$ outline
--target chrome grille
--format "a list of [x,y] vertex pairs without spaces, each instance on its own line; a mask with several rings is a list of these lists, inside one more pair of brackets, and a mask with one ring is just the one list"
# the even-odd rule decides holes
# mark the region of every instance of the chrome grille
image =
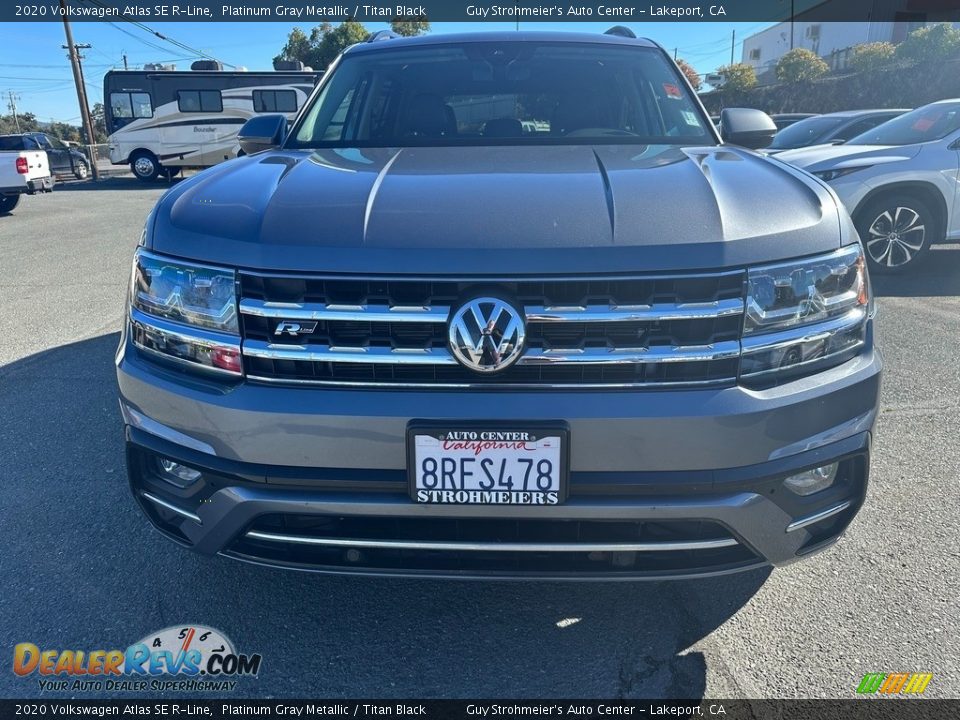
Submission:
[[[362,385],[457,387],[605,387],[720,384],[736,382],[744,304],[744,274],[740,272],[679,276],[652,276],[579,279],[487,279],[469,280],[325,277],[242,273],[240,279],[244,366],[249,379],[272,382]],[[527,336],[525,353],[515,365],[497,373],[481,375],[459,365],[447,346],[447,319],[464,298],[480,291],[509,299],[525,311]],[[280,323],[300,323],[304,328],[298,335],[275,334]]]

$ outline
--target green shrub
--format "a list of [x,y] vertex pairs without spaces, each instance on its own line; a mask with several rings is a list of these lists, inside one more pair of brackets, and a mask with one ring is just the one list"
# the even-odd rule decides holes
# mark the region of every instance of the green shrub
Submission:
[[744,63],[738,63],[721,67],[716,71],[725,77],[725,82],[723,86],[724,91],[742,92],[754,87],[758,83],[754,69],[751,65]]
[[904,41],[896,48],[895,55],[896,59],[908,62],[926,62],[942,60],[960,54],[960,30],[955,29],[950,23],[938,23],[920,28],[910,33]]
[[889,42],[874,42],[856,45],[853,49],[853,53],[850,59],[850,68],[856,71],[870,71],[879,69],[889,65],[894,61],[896,46]]
[[778,79],[783,82],[791,83],[814,80],[824,76],[830,72],[830,66],[813,51],[803,48],[797,48],[785,54],[778,62],[776,66],[776,74]]

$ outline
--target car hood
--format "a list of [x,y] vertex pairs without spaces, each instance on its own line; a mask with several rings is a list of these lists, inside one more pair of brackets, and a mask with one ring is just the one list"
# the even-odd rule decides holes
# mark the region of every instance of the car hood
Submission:
[[917,155],[920,149],[918,145],[897,146],[848,145],[820,145],[785,151],[776,154],[777,159],[791,164],[811,172],[816,172],[841,166],[858,164],[859,160],[868,160],[875,164],[882,162],[893,162],[911,159]]
[[445,147],[272,151],[221,164],[176,185],[160,200],[146,241],[154,250],[194,260],[258,269],[349,273],[505,275],[723,268],[835,249],[840,243],[837,203],[827,188],[797,170],[741,149],[721,147],[632,146]]

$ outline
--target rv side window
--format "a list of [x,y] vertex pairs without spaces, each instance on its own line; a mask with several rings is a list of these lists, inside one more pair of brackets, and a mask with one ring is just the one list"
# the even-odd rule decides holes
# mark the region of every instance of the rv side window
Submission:
[[112,92],[110,97],[111,113],[115,119],[121,119],[148,118],[153,117],[152,103],[149,93]]
[[148,93],[131,93],[131,101],[134,118],[153,118],[153,111],[151,98]]
[[289,113],[297,111],[297,101],[296,92],[292,90],[253,90],[253,97],[254,111],[258,113],[269,112]]
[[181,112],[221,112],[223,109],[221,92],[218,90],[182,90],[177,92],[178,100],[178,107]]

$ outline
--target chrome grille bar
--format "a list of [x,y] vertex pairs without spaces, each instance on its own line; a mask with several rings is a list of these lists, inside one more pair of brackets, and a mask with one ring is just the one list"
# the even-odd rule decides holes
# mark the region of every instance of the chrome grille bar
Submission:
[[456,361],[446,348],[440,349],[397,349],[386,347],[333,347],[326,345],[282,345],[253,340],[246,340],[242,351],[246,356],[277,360],[293,360],[319,362],[387,364],[426,365],[456,365]]
[[408,549],[445,551],[510,552],[669,552],[696,550],[708,550],[736,546],[738,541],[732,538],[724,538],[696,541],[568,543],[523,543],[480,541],[423,541],[335,538],[296,535],[257,531],[246,532],[246,537],[253,540],[332,547],[401,550]]
[[240,303],[240,312],[247,315],[277,319],[369,322],[424,322],[445,323],[451,310],[448,306],[391,306],[383,304],[347,305],[343,304],[267,302],[257,299],[243,298]]
[[[595,348],[559,350],[528,349],[518,361],[517,365],[546,365],[571,363],[594,364],[626,364],[700,362],[736,358],[740,355],[740,344],[737,340],[703,346],[674,346],[628,349]],[[283,345],[248,339],[243,346],[243,355],[274,360],[295,360],[319,362],[425,365],[457,365],[457,361],[446,348],[416,349],[397,349],[386,347],[333,347],[326,345]]]
[[682,304],[668,303],[640,306],[616,306],[612,307],[595,305],[589,306],[565,307],[525,306],[526,322],[638,322],[711,319],[739,315],[744,312],[744,303],[742,299],[731,299],[709,303],[698,303]]
[[[739,315],[745,311],[743,299],[730,299],[711,303],[667,303],[639,306],[622,306],[594,305],[565,307],[534,305],[526,305],[523,310],[528,323],[585,322],[635,322],[711,319]],[[450,307],[445,305],[431,306],[392,306],[384,304],[346,305],[342,304],[269,302],[257,299],[244,298],[240,303],[240,312],[247,315],[274,319],[373,322],[420,322],[445,323],[449,317]]]

